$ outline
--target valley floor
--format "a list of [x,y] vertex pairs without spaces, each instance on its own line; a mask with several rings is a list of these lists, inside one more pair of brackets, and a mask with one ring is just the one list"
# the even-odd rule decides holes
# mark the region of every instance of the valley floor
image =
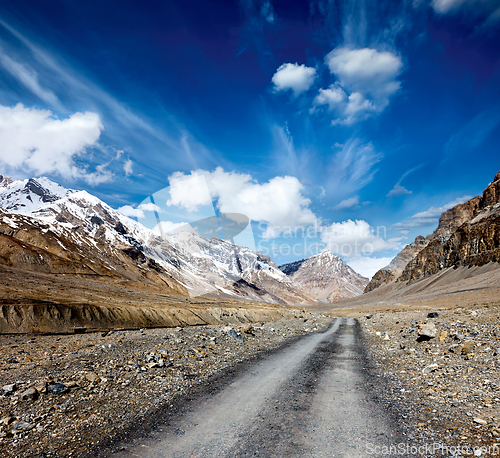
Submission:
[[[496,456],[500,439],[500,301],[495,288],[395,304],[370,304],[305,313],[297,319],[236,326],[202,326],[50,336],[0,335],[0,388],[6,393],[0,396],[0,455],[8,457],[105,456],[144,456],[147,447],[158,456],[172,456],[155,445],[166,439],[184,457],[192,435],[198,441],[216,437],[216,432],[235,417],[242,430],[231,430],[226,443],[213,443],[229,456],[326,456],[363,456],[390,455],[384,446],[399,446],[391,456],[452,456],[451,450],[474,456]],[[248,405],[215,402],[248,377],[249,388],[261,387],[270,394],[262,398],[250,396]],[[203,427],[203,408],[218,415],[216,424]],[[297,360],[292,353],[310,345],[310,351]],[[335,320],[329,317],[355,314],[360,318]],[[424,328],[430,328],[434,336],[418,338]],[[428,312],[438,312],[438,317],[428,318]],[[281,370],[277,379],[273,364]],[[198,423],[201,428],[187,431]],[[200,408],[200,421],[195,412]]]
[[40,457],[95,456],[97,449],[108,442],[142,428],[147,430],[149,424],[174,400],[230,369],[240,362],[277,348],[304,335],[324,329],[332,321],[324,316],[314,317],[306,312],[301,319],[277,321],[241,326],[194,326],[182,328],[147,329],[132,331],[117,331],[55,336],[27,335],[0,335],[0,390],[3,386],[4,395],[0,395],[0,457]]

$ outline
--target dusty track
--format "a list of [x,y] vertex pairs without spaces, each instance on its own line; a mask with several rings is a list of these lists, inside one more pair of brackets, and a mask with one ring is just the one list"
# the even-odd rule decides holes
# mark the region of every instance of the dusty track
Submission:
[[165,416],[165,421],[147,438],[125,446],[112,457],[217,457],[221,456],[302,457],[362,457],[376,445],[390,445],[398,442],[398,434],[387,413],[372,400],[367,387],[371,382],[365,373],[365,360],[358,325],[354,319],[338,319],[326,332],[308,336],[263,360],[250,363],[233,378],[225,381],[215,394],[205,393],[192,398],[180,412],[175,410]]

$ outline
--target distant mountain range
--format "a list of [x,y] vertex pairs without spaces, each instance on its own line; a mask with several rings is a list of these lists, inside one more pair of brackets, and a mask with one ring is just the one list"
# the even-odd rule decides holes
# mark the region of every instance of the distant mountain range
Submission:
[[437,229],[427,237],[418,236],[413,243],[407,246],[394,258],[390,264],[376,273],[366,287],[364,292],[370,292],[387,284],[403,281],[411,283],[421,280],[448,268],[480,266],[490,263],[500,263],[500,171],[491,183],[487,186],[482,195],[473,198],[446,211],[441,215]]
[[298,261],[279,266],[280,270],[306,289],[312,292],[320,301],[328,303],[350,298],[360,295],[368,284],[368,279],[358,274],[339,257],[334,255],[329,251],[325,251],[320,254]]
[[86,192],[67,189],[43,177],[17,181],[0,175],[0,264],[17,269],[56,275],[65,274],[84,276],[102,281],[122,281],[130,287],[161,289],[182,296],[212,296],[284,304],[314,304],[360,294],[367,280],[359,276],[339,258],[327,253],[301,261],[301,267],[292,276],[280,270],[270,258],[262,254],[217,238],[204,238],[194,232],[181,232],[175,235],[163,237],[132,219],[121,214],[96,197]]

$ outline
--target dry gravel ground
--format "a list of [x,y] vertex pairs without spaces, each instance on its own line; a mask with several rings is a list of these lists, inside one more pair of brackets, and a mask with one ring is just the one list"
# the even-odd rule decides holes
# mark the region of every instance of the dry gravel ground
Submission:
[[[263,457],[309,458],[332,457],[358,458],[383,447],[387,443],[401,443],[400,429],[388,411],[380,406],[376,390],[371,389],[373,377],[365,353],[358,323],[353,319],[336,319],[326,331],[303,337],[298,341],[262,358],[240,364],[229,378],[204,387],[163,414],[157,426],[150,428],[147,437],[127,441],[110,453],[113,458],[123,458],[240,457],[258,456]],[[383,384],[377,381],[376,386],[383,389]]]
[[95,456],[100,447],[116,438],[126,436],[154,419],[155,413],[195,387],[203,384],[238,363],[291,342],[303,335],[325,329],[332,320],[325,315],[304,313],[300,319],[236,326],[199,326],[182,328],[152,329],[58,336],[0,336],[0,401],[0,457],[60,457]]
[[[379,375],[387,380],[389,390],[386,396],[393,410],[400,412],[402,422],[407,425],[408,440],[414,444],[441,444],[462,449],[462,455],[477,456],[500,456],[500,436],[500,306],[492,304],[476,308],[434,309],[427,306],[409,312],[389,313],[376,313],[359,319],[369,346],[369,356],[379,370]],[[474,447],[494,447],[482,451]],[[437,452],[435,456],[449,456],[451,455]],[[437,312],[437,317],[431,318],[433,312]]]
[[[305,313],[301,319],[238,327],[210,326],[56,336],[0,336],[0,403],[0,457],[93,457],[121,450],[114,447],[156,432],[166,412],[171,411],[174,419],[183,418],[183,407],[204,390],[209,397],[219,392],[254,363],[249,360],[266,362],[290,347],[302,336],[325,330],[333,320],[326,315]],[[388,438],[378,441],[378,445],[411,447],[394,450],[378,448],[379,456],[450,456],[459,449],[463,456],[499,456],[500,448],[494,448],[500,437],[500,306],[499,302],[473,306],[437,308],[414,304],[410,311],[376,313],[358,319],[355,346],[364,356],[351,363],[348,358],[338,360],[324,373],[318,372],[322,354],[330,358],[341,341],[327,342],[299,367],[299,377],[291,377],[292,397],[287,390],[277,394],[277,407],[266,404],[259,422],[253,423],[248,436],[233,445],[234,457],[261,451],[260,456],[278,456],[269,451],[273,444],[309,443],[310,456],[376,456],[376,452],[359,455],[359,449],[339,455],[315,454],[314,445],[321,441],[317,433],[326,427],[320,420],[310,435],[290,437],[290,431],[300,431],[301,422],[309,421],[309,413],[315,409],[326,419],[328,412],[351,422],[353,431],[372,430],[364,415],[354,418],[349,403],[357,400],[338,390],[332,405],[316,401],[318,392],[331,392],[346,379],[341,372],[357,365],[360,369],[352,374],[352,391],[358,390],[375,406],[369,412],[383,411],[402,439]],[[328,429],[324,436],[335,437],[333,445],[342,443],[342,423]],[[428,312],[438,312],[438,317],[428,318]]]

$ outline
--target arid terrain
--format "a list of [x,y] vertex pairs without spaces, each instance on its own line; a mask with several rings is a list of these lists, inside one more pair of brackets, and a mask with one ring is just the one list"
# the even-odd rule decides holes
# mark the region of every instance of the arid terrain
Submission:
[[148,425],[158,420],[157,413],[167,409],[172,402],[198,385],[202,385],[242,361],[278,347],[305,334],[325,329],[332,320],[325,316],[312,317],[308,312],[299,312],[296,319],[239,326],[193,326],[182,328],[150,329],[54,336],[28,335],[0,335],[0,385],[4,388],[0,397],[1,424],[0,429],[0,454],[5,457],[60,456],[94,456],[100,446]]

